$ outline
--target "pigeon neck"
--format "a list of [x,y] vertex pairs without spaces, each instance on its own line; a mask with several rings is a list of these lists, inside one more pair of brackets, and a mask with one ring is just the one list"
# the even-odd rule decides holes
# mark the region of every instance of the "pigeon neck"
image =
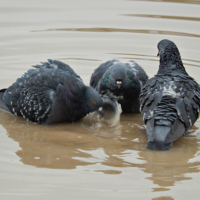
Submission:
[[166,71],[168,72],[173,71],[179,71],[181,74],[181,72],[185,74],[187,74],[183,65],[179,52],[176,50],[173,51],[171,50],[168,52],[166,49],[165,53],[161,54],[160,57],[160,63],[158,73],[162,73]]

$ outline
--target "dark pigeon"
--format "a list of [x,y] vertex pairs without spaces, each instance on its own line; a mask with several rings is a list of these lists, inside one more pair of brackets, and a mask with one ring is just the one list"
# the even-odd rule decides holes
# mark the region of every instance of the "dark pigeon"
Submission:
[[144,122],[146,125],[146,130],[148,138],[147,148],[157,150],[166,150],[172,147],[173,142],[186,133],[192,126],[195,122],[199,116],[200,106],[200,88],[198,84],[187,73],[183,65],[178,48],[176,46],[173,42],[165,39],[158,43],[158,55],[160,58],[160,63],[158,73],[154,77],[149,80],[145,86],[144,86],[140,96],[141,110],[143,117]]
[[36,69],[31,69],[24,73],[21,78],[18,78],[16,82],[6,90],[1,90],[0,92],[1,96],[0,107],[9,110],[16,115],[22,116],[29,121],[46,124],[56,123],[63,122],[74,122],[82,118],[91,112],[98,110],[103,104],[101,96],[91,87],[85,86],[81,79],[74,71],[70,66],[56,60],[50,60],[49,58],[48,62],[45,62],[40,65],[32,66]]
[[118,98],[118,102],[121,104],[122,110],[123,112],[128,113],[138,113],[140,105],[139,100],[139,96],[142,88],[148,79],[148,77],[145,72],[136,62],[132,61],[130,61],[126,63],[119,62],[118,60],[112,60],[106,62],[102,64],[96,69],[95,70],[91,77],[90,83],[90,87],[91,86],[97,90],[100,94],[105,94],[107,90],[108,91],[109,91]]

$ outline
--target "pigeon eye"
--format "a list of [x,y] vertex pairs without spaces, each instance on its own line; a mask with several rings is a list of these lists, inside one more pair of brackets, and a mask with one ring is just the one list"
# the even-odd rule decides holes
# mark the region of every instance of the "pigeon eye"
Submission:
[[113,74],[112,76],[114,78],[115,78]]
[[159,51],[161,50],[160,47],[158,47]]
[[91,102],[93,103],[91,104],[96,105],[96,102],[94,101]]

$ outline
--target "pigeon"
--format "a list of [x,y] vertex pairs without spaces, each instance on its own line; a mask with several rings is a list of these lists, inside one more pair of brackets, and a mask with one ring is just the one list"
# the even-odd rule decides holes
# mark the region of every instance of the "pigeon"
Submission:
[[158,48],[158,55],[160,58],[160,62],[159,69],[157,73],[154,77],[149,80],[143,88],[140,97],[140,109],[143,116],[143,120],[146,125],[146,130],[148,138],[147,148],[155,150],[167,150],[171,148],[174,141],[185,134],[192,126],[199,117],[200,105],[200,87],[196,81],[191,77],[187,73],[182,62],[180,54],[178,49],[176,45],[170,40],[164,39],[159,42],[157,46]]
[[145,72],[136,62],[132,61],[132,60],[126,63],[123,63],[117,60],[111,60],[102,64],[97,68],[94,71],[91,77],[90,82],[90,86],[94,88],[101,94],[103,93],[105,96],[106,92],[106,91],[110,91],[112,94],[118,98],[118,101],[121,105],[122,111],[125,113],[136,113],[140,112],[139,108],[140,108],[139,96],[142,88],[145,83],[147,82],[148,78],[147,74]]
[[34,68],[29,70],[20,77],[22,78],[18,78],[15,83],[7,89],[0,90],[0,98],[1,96],[0,104],[1,108],[7,109],[14,114],[21,116],[30,121],[42,124],[48,124],[64,122],[74,122],[79,120],[85,116],[89,113],[97,110],[102,107],[103,103],[102,99],[98,92],[94,90],[94,88],[85,85],[80,77],[74,71],[70,66],[60,61],[48,59],[48,62],[45,62],[40,65],[33,66]]

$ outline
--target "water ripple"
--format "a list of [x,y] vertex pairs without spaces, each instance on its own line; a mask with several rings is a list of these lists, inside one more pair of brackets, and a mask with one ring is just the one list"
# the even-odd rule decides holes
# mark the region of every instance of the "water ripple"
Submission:
[[180,16],[174,16],[162,15],[158,15],[142,14],[124,14],[123,16],[139,17],[155,18],[169,19],[178,20],[185,20],[196,21],[200,21],[200,18],[196,17],[192,17]]
[[[200,37],[200,35],[198,34],[188,33],[172,31],[158,30],[154,30],[136,29],[130,29],[112,28],[101,27],[98,27],[94,28],[67,28],[53,29],[42,30],[44,31],[66,31],[83,32],[117,32],[132,33],[136,33],[151,34],[155,34],[172,35],[188,37]],[[34,30],[31,32],[38,32],[43,31],[41,30]]]

